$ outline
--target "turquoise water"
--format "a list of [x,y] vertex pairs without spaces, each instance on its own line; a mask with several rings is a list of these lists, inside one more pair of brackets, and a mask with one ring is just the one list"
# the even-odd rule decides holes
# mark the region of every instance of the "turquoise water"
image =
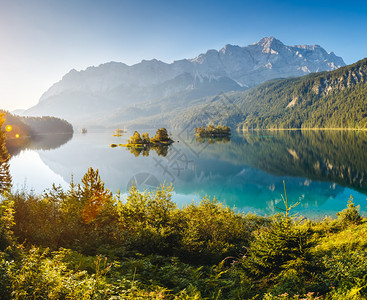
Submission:
[[314,132],[286,131],[284,132],[253,132],[233,134],[230,140],[197,140],[190,134],[183,132],[173,132],[172,136],[176,142],[167,149],[142,153],[133,153],[122,147],[111,148],[110,143],[125,143],[130,134],[120,137],[113,137],[111,133],[101,133],[75,134],[71,140],[61,145],[54,145],[54,149],[23,150],[11,158],[10,167],[14,189],[27,188],[39,193],[48,188],[54,183],[59,184],[67,189],[72,176],[77,183],[90,166],[99,170],[102,178],[108,188],[115,192],[119,190],[125,194],[133,181],[142,190],[146,189],[150,190],[163,183],[172,183],[175,191],[173,198],[180,206],[200,199],[206,196],[213,198],[240,211],[255,212],[263,215],[278,212],[277,207],[282,207],[281,196],[284,192],[283,181],[285,181],[288,198],[291,203],[301,202],[295,210],[306,217],[319,218],[327,215],[331,216],[346,207],[348,199],[352,195],[356,204],[361,205],[362,212],[366,213],[367,199],[367,135],[360,132]]

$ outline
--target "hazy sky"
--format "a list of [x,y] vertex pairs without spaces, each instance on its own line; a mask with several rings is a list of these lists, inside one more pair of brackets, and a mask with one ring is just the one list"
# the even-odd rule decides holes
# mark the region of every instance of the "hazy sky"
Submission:
[[184,58],[192,58],[209,49],[220,49],[226,44],[233,44],[243,46],[254,43],[266,36],[274,36],[287,45],[304,44],[319,44],[328,52],[333,51],[344,59],[347,64],[352,63],[367,56],[367,1],[334,1],[292,0],[288,1],[244,0],[240,1],[160,0],[99,0],[0,0],[0,108],[11,110],[30,107],[37,103],[41,95],[54,83],[60,80],[62,76],[73,68],[80,70],[90,66],[112,61],[120,61],[130,65],[145,59],[155,58],[167,62]]

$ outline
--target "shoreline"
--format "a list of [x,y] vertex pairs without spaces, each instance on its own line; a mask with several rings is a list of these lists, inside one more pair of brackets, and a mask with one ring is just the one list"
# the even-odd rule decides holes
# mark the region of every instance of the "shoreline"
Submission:
[[260,131],[361,131],[366,132],[367,130],[367,128],[257,128],[253,129],[237,129],[238,132],[243,131],[241,132]]

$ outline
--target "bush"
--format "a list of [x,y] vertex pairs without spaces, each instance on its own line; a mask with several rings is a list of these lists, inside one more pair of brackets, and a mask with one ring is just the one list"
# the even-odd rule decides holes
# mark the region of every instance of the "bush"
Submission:
[[119,219],[125,238],[124,242],[126,247],[131,250],[146,254],[171,254],[177,245],[180,235],[180,229],[182,225],[178,220],[179,214],[175,203],[171,199],[171,195],[172,187],[163,186],[153,192],[145,193],[138,192],[134,186],[130,190],[125,203],[119,202],[118,207]]
[[5,251],[8,247],[13,246],[15,241],[14,242],[13,228],[15,224],[14,221],[14,205],[13,201],[7,200],[3,201],[0,201],[0,252]]
[[0,299],[5,300],[11,299],[11,282],[8,274],[13,262],[6,259],[6,257],[5,253],[0,252]]
[[67,263],[65,262],[70,254],[69,250],[62,250],[52,253],[47,250],[43,251],[38,248],[33,248],[24,253],[24,257],[11,268],[9,272],[9,278],[11,282],[12,294],[13,299],[52,299],[56,300],[61,299],[106,299],[114,295],[118,295],[119,291],[107,282],[106,275],[111,266],[106,264],[99,256],[95,261],[95,273],[90,275],[85,271],[74,271],[69,268]]
[[337,219],[338,223],[344,228],[348,227],[349,225],[356,224],[356,225],[360,224],[362,219],[359,213],[360,207],[361,206],[355,206],[352,195],[348,201],[347,208],[338,213],[337,214],[338,218]]
[[203,198],[199,205],[192,204],[184,207],[182,211],[186,224],[183,230],[180,248],[182,252],[181,257],[190,257],[190,261],[202,264],[207,264],[218,263],[227,256],[234,256],[236,257],[245,251],[244,246],[248,246],[250,238],[251,232],[243,216],[224,206],[215,199],[211,200],[207,198]]
[[323,273],[322,278],[331,289],[335,289],[337,293],[351,296],[354,293],[357,298],[357,296],[361,297],[367,295],[367,252],[363,249],[355,251],[347,251],[344,249],[336,249],[323,257],[322,261],[326,269]]

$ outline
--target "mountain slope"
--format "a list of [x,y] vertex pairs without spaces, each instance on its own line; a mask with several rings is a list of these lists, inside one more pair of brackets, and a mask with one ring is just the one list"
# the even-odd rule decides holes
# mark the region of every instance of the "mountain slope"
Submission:
[[318,74],[314,74],[301,78],[293,79],[270,83],[248,94],[247,101],[243,101],[242,109],[245,113],[245,120],[241,125],[243,129],[250,128],[344,128],[367,128],[367,58],[354,64],[332,72]]
[[[176,107],[187,107],[185,100],[189,101],[203,97],[217,95],[220,91],[225,92],[246,89],[270,79],[282,77],[299,76],[322,70],[334,70],[345,64],[341,58],[332,53],[328,53],[318,45],[287,46],[273,37],[264,38],[257,43],[244,47],[227,45],[219,51],[211,50],[193,59],[183,59],[169,64],[156,60],[146,61],[130,66],[121,63],[111,62],[95,67],[90,67],[83,71],[72,70],[45,92],[37,105],[28,110],[23,114],[36,116],[51,115],[63,118],[78,124],[107,120],[111,114],[120,119],[121,124],[125,121],[126,110],[134,110],[139,104],[162,103],[162,99],[169,102],[176,101]],[[116,111],[122,111],[121,115],[116,114]],[[142,116],[147,117],[152,115],[148,113]]]
[[[169,118],[169,124],[173,126],[179,124],[206,123],[211,122],[215,123],[222,122],[244,129],[299,128],[367,128],[367,58],[353,64],[334,71],[317,73],[302,77],[270,81],[244,92],[235,92],[219,96],[207,104],[201,104],[180,112],[176,112],[175,122],[173,117]],[[203,111],[212,111],[203,115]],[[222,105],[226,102],[227,106]]]

